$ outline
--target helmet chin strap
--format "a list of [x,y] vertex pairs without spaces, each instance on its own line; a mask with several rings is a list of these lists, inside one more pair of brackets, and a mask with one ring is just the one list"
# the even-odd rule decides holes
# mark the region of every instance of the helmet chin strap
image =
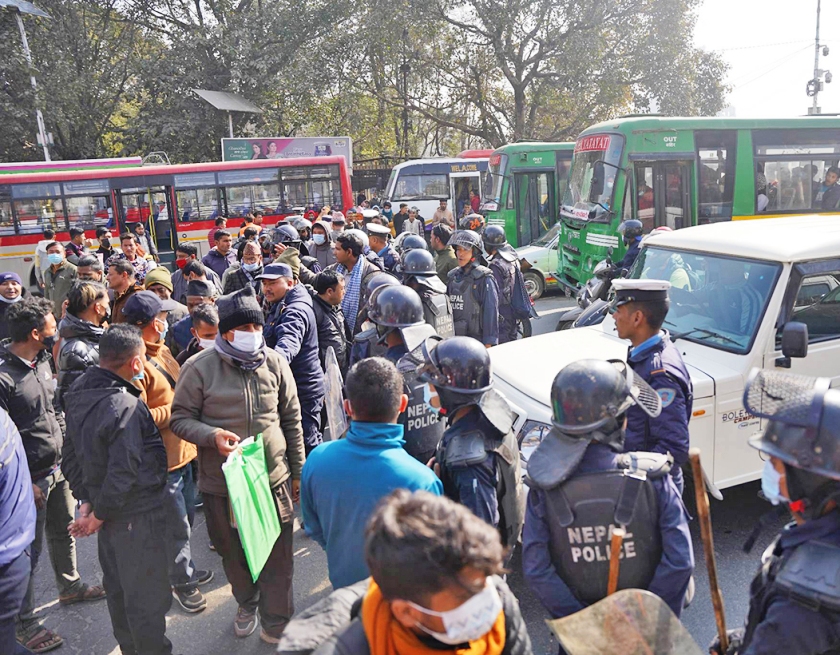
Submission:
[[602,427],[602,429],[591,432],[591,440],[598,442],[609,447],[617,452],[623,452],[624,448],[624,442],[625,436],[623,428],[619,427],[613,420],[612,425],[608,424]]

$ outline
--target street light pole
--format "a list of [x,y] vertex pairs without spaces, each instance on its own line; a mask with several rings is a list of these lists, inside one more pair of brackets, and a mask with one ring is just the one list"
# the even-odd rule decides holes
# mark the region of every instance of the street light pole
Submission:
[[402,76],[403,105],[402,120],[403,144],[402,153],[403,159],[408,159],[409,153],[408,139],[409,125],[408,102],[408,87],[407,78],[410,67],[407,61],[405,53],[405,49],[408,39],[408,29],[404,28],[402,35],[403,46],[402,55],[402,62],[400,69]]
[[38,106],[36,80],[33,72],[34,68],[30,50],[24,27],[23,21],[20,12],[15,12],[17,22],[21,36],[22,43],[30,74],[30,81],[34,96],[34,100],[36,111],[36,116],[38,127],[38,137],[39,143],[43,148],[45,161],[50,162],[51,158],[43,114]]
[[815,43],[814,80],[817,80],[814,93],[811,113],[816,115],[820,113],[820,108],[818,104],[818,96],[820,88],[820,83],[819,79],[820,75],[819,66],[820,47],[819,38],[820,17],[821,9],[821,0],[817,0],[817,17]]

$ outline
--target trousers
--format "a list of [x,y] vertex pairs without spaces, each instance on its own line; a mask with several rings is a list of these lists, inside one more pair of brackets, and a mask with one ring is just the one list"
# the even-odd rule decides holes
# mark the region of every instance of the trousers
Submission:
[[166,493],[168,520],[170,525],[169,538],[170,557],[169,576],[172,586],[184,589],[189,588],[196,568],[191,556],[190,538],[191,534],[191,526],[194,519],[194,485],[192,479],[192,468],[190,463],[180,468],[169,472]]
[[19,612],[28,588],[28,582],[31,576],[32,568],[29,549],[25,549],[16,559],[0,567],[0,653],[12,655],[22,655],[31,652],[16,642],[16,618]]

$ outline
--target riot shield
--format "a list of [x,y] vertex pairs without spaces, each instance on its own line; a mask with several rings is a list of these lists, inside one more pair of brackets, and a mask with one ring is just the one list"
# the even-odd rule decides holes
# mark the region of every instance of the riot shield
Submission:
[[325,374],[325,405],[327,417],[328,429],[324,434],[325,441],[336,440],[342,438],[349,427],[343,404],[343,380],[333,347],[331,346],[326,349],[325,358],[326,369]]
[[650,592],[638,589],[627,589],[618,592],[581,611],[564,618],[546,621],[568,655],[703,655],[704,651],[695,643],[688,632],[661,598]]

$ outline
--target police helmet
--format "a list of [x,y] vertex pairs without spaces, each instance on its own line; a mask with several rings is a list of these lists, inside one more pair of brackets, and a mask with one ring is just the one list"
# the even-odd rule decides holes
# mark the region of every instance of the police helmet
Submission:
[[377,287],[370,296],[368,303],[368,317],[371,321],[380,326],[394,328],[407,327],[425,323],[422,303],[418,294],[413,290],[407,287],[399,285],[386,285]]
[[636,219],[632,219],[621,222],[617,230],[623,237],[625,245],[631,244],[637,237],[641,237],[643,233],[643,225],[641,221]]
[[370,298],[371,294],[378,288],[382,286],[399,286],[400,284],[399,280],[389,273],[384,272],[374,273],[368,280],[366,287],[367,296]]
[[480,214],[472,213],[463,218],[459,222],[459,228],[463,230],[470,230],[476,232],[480,232],[484,224],[484,217]]
[[403,238],[400,244],[401,251],[403,255],[412,250],[419,249],[426,250],[426,245],[425,240],[418,235],[410,234]]
[[482,236],[482,241],[487,249],[497,249],[505,245],[507,242],[504,230],[501,226],[495,225],[489,225],[484,230]]
[[[557,429],[568,435],[578,435],[590,439],[593,432],[614,433],[620,428],[623,414],[633,405],[637,405],[652,419],[661,413],[661,400],[657,393],[622,360],[607,360],[585,359],[568,364],[554,378],[551,389],[552,423]],[[607,445],[620,449],[623,441],[620,437],[614,437]]]
[[436,268],[434,259],[431,253],[424,249],[416,249],[405,252],[402,258],[402,273],[405,275],[425,277],[436,275]]
[[487,348],[478,341],[470,337],[458,336],[443,339],[437,335],[427,339],[423,344],[422,350],[425,362],[418,370],[418,379],[433,384],[437,391],[447,391],[472,396],[482,395],[491,388],[491,364]]
[[296,228],[288,224],[280,224],[272,231],[272,238],[275,243],[280,243],[288,245],[300,244],[301,238]]
[[470,247],[475,251],[480,253],[482,249],[481,239],[477,233],[470,230],[461,229],[454,232],[450,238],[448,245],[454,248],[455,246]]
[[299,232],[306,230],[311,230],[313,225],[311,221],[305,218],[301,217],[296,217],[292,224],[295,229]]

